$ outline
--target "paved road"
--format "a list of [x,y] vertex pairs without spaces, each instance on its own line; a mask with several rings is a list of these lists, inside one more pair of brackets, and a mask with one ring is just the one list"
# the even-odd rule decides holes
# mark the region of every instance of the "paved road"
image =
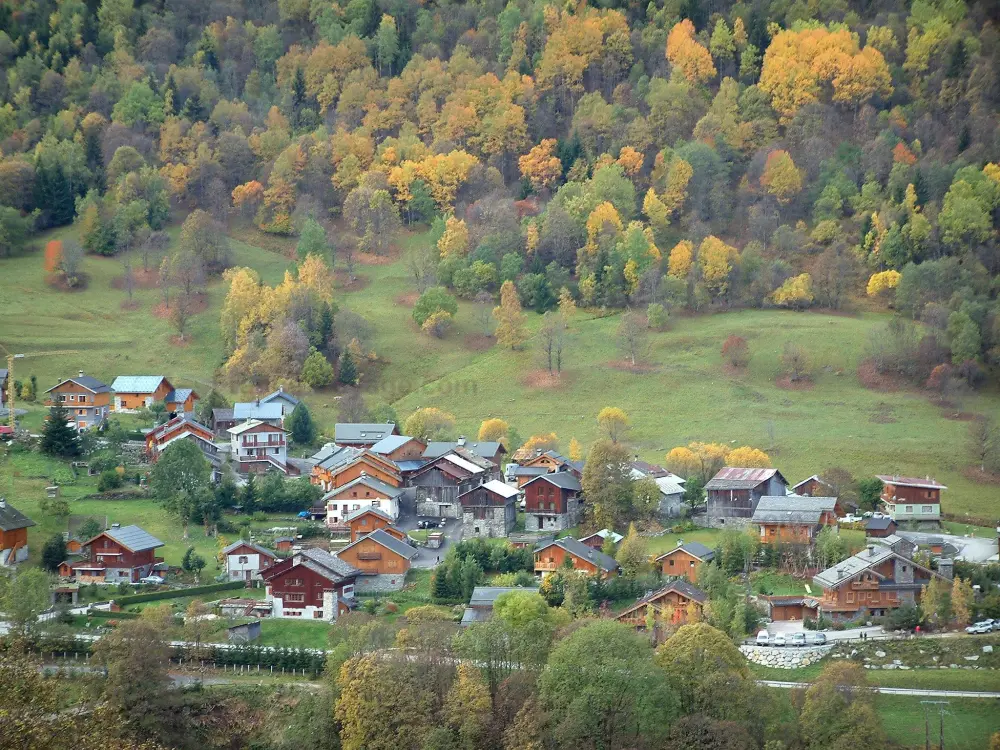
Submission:
[[[931,690],[874,686],[870,686],[874,691],[886,694],[903,695],[927,697],[975,698],[1000,699],[1000,692],[955,691],[943,690]],[[764,680],[757,680],[758,684],[770,687],[788,689],[796,689],[808,687],[811,683]]]
[[[418,547],[418,554],[411,562],[412,567],[425,569],[434,568],[445,555],[452,544],[462,540],[462,525],[460,519],[448,519],[445,528],[436,530],[444,532],[444,541],[441,547],[437,549],[432,549],[424,547]],[[417,517],[412,506],[412,501],[404,502],[400,510],[400,515],[396,524],[402,531],[411,531],[416,530],[418,521],[423,519]]]
[[920,532],[898,531],[899,536],[919,544],[929,544],[932,539],[942,541],[947,544],[953,545],[959,552],[958,557],[969,562],[980,563],[985,562],[998,553],[997,538],[977,537],[968,537],[956,535]]

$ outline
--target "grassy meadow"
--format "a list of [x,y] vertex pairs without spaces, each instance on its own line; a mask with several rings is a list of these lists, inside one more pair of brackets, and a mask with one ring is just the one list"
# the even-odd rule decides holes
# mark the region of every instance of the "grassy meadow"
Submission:
[[[994,516],[1000,496],[997,486],[976,484],[962,474],[969,463],[966,421],[949,419],[921,393],[877,392],[861,387],[855,372],[873,328],[889,318],[883,314],[834,315],[771,310],[674,317],[665,332],[651,333],[647,371],[636,373],[622,368],[616,344],[618,317],[578,311],[566,346],[563,376],[554,384],[542,376],[543,365],[537,341],[531,340],[519,351],[502,350],[483,339],[472,303],[462,301],[454,327],[443,341],[420,334],[410,316],[414,294],[403,261],[357,265],[358,284],[335,293],[338,305],[364,316],[375,328],[374,346],[380,361],[365,368],[362,385],[369,404],[391,403],[402,417],[417,407],[438,406],[455,414],[461,434],[474,435],[481,420],[495,415],[509,421],[522,437],[555,430],[565,447],[573,436],[586,446],[599,435],[595,415],[605,405],[620,406],[631,414],[633,428],[627,437],[642,458],[659,462],[670,448],[696,439],[764,448],[791,483],[832,466],[843,466],[859,476],[894,472],[933,476],[948,485],[944,506],[951,512]],[[88,288],[77,292],[56,291],[45,283],[40,251],[0,262],[0,345],[31,356],[17,363],[18,378],[36,374],[41,392],[81,369],[110,383],[117,374],[165,374],[177,385],[208,391],[222,356],[217,317],[227,288],[218,280],[208,287],[205,311],[194,316],[186,341],[178,345],[168,322],[153,314],[160,299],[157,289],[136,289],[136,309],[124,310],[125,293],[113,285],[122,274],[121,259],[85,258]],[[289,268],[293,242],[241,231],[232,244],[235,263],[253,267],[272,284]],[[778,386],[779,356],[789,341],[808,350],[816,374],[811,388],[790,390]],[[730,333],[746,337],[754,355],[746,372],[734,374],[726,371],[718,349]],[[321,427],[330,432],[336,418],[337,390],[305,394]],[[993,391],[967,397],[962,411],[1000,415],[1000,397]],[[38,488],[22,486],[18,499],[30,511]],[[536,330],[541,317],[528,312],[528,328]],[[408,234],[401,244],[421,242],[421,234]],[[73,229],[63,229],[39,241],[66,235]],[[27,424],[40,424],[41,413],[30,415]]]

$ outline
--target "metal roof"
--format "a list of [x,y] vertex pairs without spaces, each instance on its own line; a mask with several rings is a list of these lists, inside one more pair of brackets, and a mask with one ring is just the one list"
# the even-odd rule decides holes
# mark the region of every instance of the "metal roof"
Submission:
[[194,390],[190,388],[182,388],[171,391],[165,398],[163,401],[173,403],[184,403],[194,392]]
[[368,506],[351,511],[345,518],[344,520],[348,522],[366,514],[373,514],[392,524],[394,521],[388,514],[372,506]]
[[598,537],[604,540],[610,538],[615,545],[621,542],[624,538],[622,535],[606,528],[580,539],[581,543],[582,542],[593,537]]
[[264,420],[278,420],[282,418],[283,414],[282,405],[278,403],[236,402],[233,408],[233,418],[237,420],[255,419]]
[[65,383],[70,382],[77,384],[94,393],[110,392],[110,387],[97,379],[87,375],[81,374],[75,377],[63,379],[54,386],[45,391],[47,393],[57,388]]
[[928,477],[923,478],[894,475],[876,475],[876,477],[884,483],[896,486],[903,486],[927,489],[947,489],[947,487]]
[[369,534],[360,537],[354,542],[341,549],[340,553],[356,545],[362,541],[367,540],[372,541],[384,547],[409,560],[418,555],[417,549],[391,535],[381,528]]
[[409,442],[415,439],[409,436],[397,435],[387,435],[369,448],[372,452],[385,455],[405,445]]
[[271,430],[278,430],[283,432],[286,431],[282,428],[260,420],[254,419],[249,419],[249,420],[241,424],[236,425],[228,429],[227,432],[234,435],[238,435],[249,430],[262,425],[266,425]]
[[112,390],[118,393],[153,393],[166,378],[163,376],[141,375],[137,376],[126,375],[122,375],[115,378],[111,386]]
[[493,479],[480,486],[506,499],[514,497],[519,494],[518,490],[498,480]]
[[475,474],[481,473],[486,470],[482,467],[478,466],[462,457],[453,453],[449,453],[442,457],[444,459],[468,472]]
[[662,494],[669,496],[673,495],[684,494],[685,490],[683,483],[679,483],[670,477],[658,477],[653,480]]
[[259,553],[275,559],[277,554],[253,542],[243,540],[239,540],[222,549],[223,554],[228,554],[241,546],[245,546],[255,550]]
[[7,532],[29,527],[37,525],[35,523],[7,502],[3,500],[3,504],[0,507],[0,531]]
[[417,459],[415,460],[406,460],[394,461],[400,472],[413,472],[423,467],[427,462],[421,459]]
[[604,570],[609,571],[617,570],[620,566],[614,559],[600,551],[589,547],[576,539],[571,537],[565,537],[539,545],[534,549],[537,552],[553,545],[559,546],[569,553],[579,558],[592,563]]
[[683,551],[706,562],[710,561],[715,558],[715,550],[699,542],[693,541],[691,542],[680,542],[677,547],[659,556],[655,559],[660,560],[679,550]]
[[374,490],[382,493],[391,498],[398,497],[405,490],[393,486],[375,477],[365,474],[342,486],[335,488],[323,496],[322,500],[326,501],[348,489],[360,484],[367,486]]
[[866,519],[865,526],[866,530],[885,530],[895,523],[891,517],[886,516],[882,517],[871,517]]
[[531,467],[517,466],[513,473],[513,476],[530,476],[534,477],[549,473],[548,467]]
[[525,483],[525,486],[540,480],[547,481],[560,488],[575,491],[582,491],[582,486],[579,479],[570,472],[563,471],[561,472],[549,473],[541,475]]
[[895,556],[893,551],[889,547],[881,545],[873,545],[837,564],[815,575],[813,581],[822,588],[836,588],[860,573]]
[[357,443],[374,444],[391,434],[395,433],[395,423],[336,423],[334,441],[338,443]]
[[300,400],[288,392],[284,391],[283,387],[279,387],[279,389],[259,399],[261,403],[269,403],[276,399],[282,399],[286,400],[294,406],[301,402]]
[[[94,537],[95,539],[102,535],[106,535],[133,552],[137,552],[156,548],[164,546],[164,542],[153,536],[137,525],[131,525],[124,527],[107,529]],[[85,546],[94,540],[88,540]]]
[[769,480],[776,475],[780,475],[776,469],[724,467],[705,485],[705,490],[718,489],[751,489]]
[[824,512],[833,512],[838,498],[830,497],[816,497],[793,495],[787,496],[765,496],[761,498],[752,516],[752,523],[777,523],[818,524]]

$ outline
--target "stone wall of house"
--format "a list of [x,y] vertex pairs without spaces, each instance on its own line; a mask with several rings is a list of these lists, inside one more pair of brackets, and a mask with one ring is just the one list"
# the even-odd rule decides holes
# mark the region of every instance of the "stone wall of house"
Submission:
[[514,519],[506,516],[504,508],[491,509],[490,517],[482,519],[474,519],[474,513],[470,510],[463,511],[462,517],[463,521],[463,537],[503,538],[507,536],[514,527]]
[[355,591],[358,593],[379,593],[399,591],[403,588],[406,574],[400,573],[398,574],[383,574],[363,575],[358,577],[355,582]]
[[[550,531],[559,531],[573,527],[568,514],[537,514],[527,513],[525,516],[525,532]],[[542,519],[546,520],[542,526]],[[554,522],[550,521],[554,518]]]
[[710,513],[692,516],[692,521],[695,525],[708,528],[744,530],[750,526],[750,518],[722,517],[712,516]]
[[817,662],[829,653],[833,645],[802,648],[798,647],[770,647],[751,645],[740,646],[740,650],[749,661],[767,667],[782,669],[794,669],[808,666]]
[[416,507],[417,515],[422,517],[449,518],[461,518],[461,508],[460,504],[456,502],[448,503],[434,499],[421,500],[418,496]]

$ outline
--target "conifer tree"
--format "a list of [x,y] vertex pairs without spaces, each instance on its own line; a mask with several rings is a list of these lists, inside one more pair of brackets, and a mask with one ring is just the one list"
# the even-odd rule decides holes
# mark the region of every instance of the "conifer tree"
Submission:
[[358,371],[352,355],[349,350],[345,348],[342,353],[339,361],[338,376],[339,382],[345,385],[356,385],[358,381]]
[[43,427],[42,438],[40,446],[43,453],[62,458],[74,458],[79,456],[81,452],[79,437],[73,426],[67,421],[70,417],[68,411],[61,404],[57,403],[50,408],[48,418]]

